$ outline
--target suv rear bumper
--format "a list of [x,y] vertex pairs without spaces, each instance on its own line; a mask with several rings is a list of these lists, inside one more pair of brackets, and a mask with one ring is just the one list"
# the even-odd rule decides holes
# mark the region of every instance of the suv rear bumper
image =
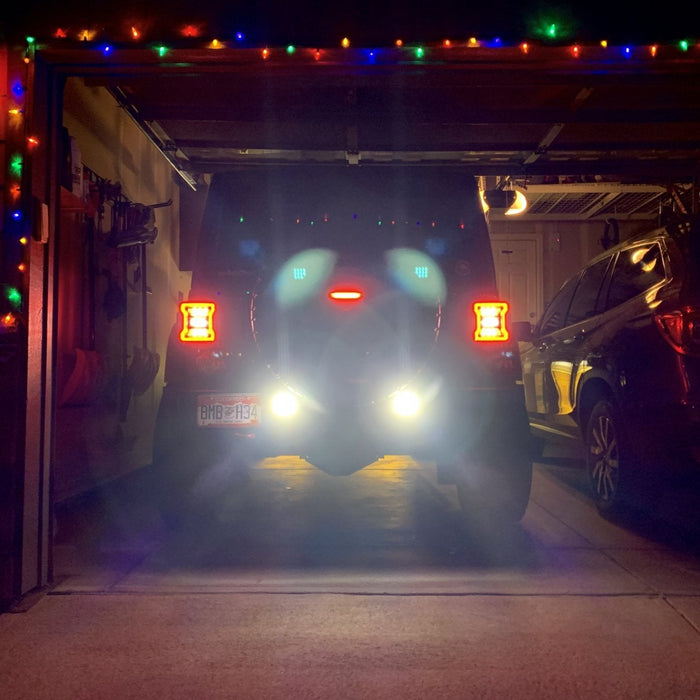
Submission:
[[309,409],[294,417],[282,419],[271,414],[266,396],[261,396],[261,424],[254,426],[198,427],[197,422],[197,392],[170,385],[164,389],[156,432],[156,449],[167,450],[167,443],[179,442],[205,463],[239,458],[246,461],[287,454],[301,456],[323,470],[335,474],[348,474],[360,469],[386,454],[410,454],[416,458],[431,459],[443,465],[449,465],[466,458],[494,461],[511,461],[529,457],[531,440],[520,386],[514,385],[508,389],[485,389],[443,392],[417,415],[403,418],[392,413],[388,404],[355,405],[350,401],[338,403],[331,410]]

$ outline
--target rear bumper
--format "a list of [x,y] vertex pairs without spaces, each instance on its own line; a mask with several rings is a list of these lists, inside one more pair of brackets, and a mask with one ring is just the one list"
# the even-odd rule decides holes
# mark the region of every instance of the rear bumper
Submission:
[[330,406],[305,407],[299,414],[289,418],[279,418],[270,411],[268,396],[260,395],[261,412],[259,426],[197,427],[197,393],[170,385],[164,389],[157,429],[161,441],[182,440],[199,455],[207,457],[206,461],[224,458],[228,455],[245,454],[250,460],[286,454],[301,456],[325,471],[340,474],[354,472],[386,454],[410,454],[417,458],[430,459],[442,464],[452,464],[468,455],[489,460],[515,459],[529,454],[531,440],[520,387],[516,385],[509,389],[485,389],[454,392],[444,391],[423,406],[418,415],[403,418],[394,414],[388,402],[359,404],[346,397]]

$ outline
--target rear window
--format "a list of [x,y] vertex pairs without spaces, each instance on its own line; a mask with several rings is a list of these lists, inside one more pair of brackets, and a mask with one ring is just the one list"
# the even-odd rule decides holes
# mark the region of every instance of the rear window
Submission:
[[566,325],[572,325],[593,316],[601,311],[601,305],[599,300],[602,283],[610,262],[610,258],[604,258],[585,269],[576,288],[566,319]]
[[327,249],[339,254],[347,264],[379,263],[387,251],[400,248],[418,250],[446,267],[458,265],[461,274],[477,280],[492,280],[493,270],[489,238],[474,179],[457,171],[425,167],[403,168],[381,167],[291,167],[257,168],[216,175],[211,184],[201,230],[199,252],[199,274],[242,269],[262,272],[276,267],[295,254],[311,249]]
[[536,333],[539,335],[546,335],[554,332],[562,328],[568,311],[569,306],[578,282],[578,276],[571,278],[565,282],[547,307]]
[[607,305],[610,309],[646,291],[659,282],[665,279],[665,272],[662,253],[659,244],[653,243],[636,246],[620,252],[612,276],[608,293]]

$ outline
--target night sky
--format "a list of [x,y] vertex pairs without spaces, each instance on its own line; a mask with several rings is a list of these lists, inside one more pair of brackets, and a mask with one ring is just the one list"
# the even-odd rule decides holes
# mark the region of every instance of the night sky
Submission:
[[558,2],[485,0],[481,2],[450,0],[431,0],[403,2],[374,0],[339,2],[332,0],[250,0],[246,2],[161,0],[81,0],[28,0],[13,2],[0,25],[0,33],[6,38],[29,33],[49,36],[58,26],[75,28],[83,23],[102,27],[115,39],[133,22],[149,24],[153,39],[165,39],[177,35],[178,26],[186,22],[202,22],[206,38],[229,35],[242,30],[249,45],[283,45],[290,42],[310,46],[336,46],[344,35],[350,37],[355,46],[390,46],[398,37],[407,42],[438,42],[445,38],[466,40],[470,35],[487,40],[497,37],[507,44],[540,39],[544,28],[556,24],[559,32],[556,43],[597,43],[603,38],[615,44],[632,43],[668,43],[684,39],[700,41],[700,22],[694,19],[696,3],[683,0],[668,5],[670,12],[661,4],[593,0],[589,2]]

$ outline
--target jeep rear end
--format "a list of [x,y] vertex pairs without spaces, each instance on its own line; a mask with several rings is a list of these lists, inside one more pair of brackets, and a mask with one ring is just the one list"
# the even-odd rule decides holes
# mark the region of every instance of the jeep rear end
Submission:
[[[243,469],[256,459],[283,454],[299,455],[330,474],[351,474],[386,454],[408,454],[436,461],[442,478],[458,484],[463,503],[498,507],[517,520],[526,507],[530,484],[529,433],[522,394],[519,357],[508,327],[508,304],[497,295],[489,237],[474,180],[454,170],[426,167],[337,167],[320,165],[243,170],[214,177],[200,236],[200,255],[189,298],[181,304],[171,336],[166,365],[166,381],[157,428],[154,464],[161,475],[188,472],[187,484],[213,464],[229,463],[231,469]],[[481,487],[495,475],[501,492],[504,482],[515,484],[511,507],[502,506],[503,493],[488,498]],[[473,472],[480,471],[478,496],[469,492]]]

